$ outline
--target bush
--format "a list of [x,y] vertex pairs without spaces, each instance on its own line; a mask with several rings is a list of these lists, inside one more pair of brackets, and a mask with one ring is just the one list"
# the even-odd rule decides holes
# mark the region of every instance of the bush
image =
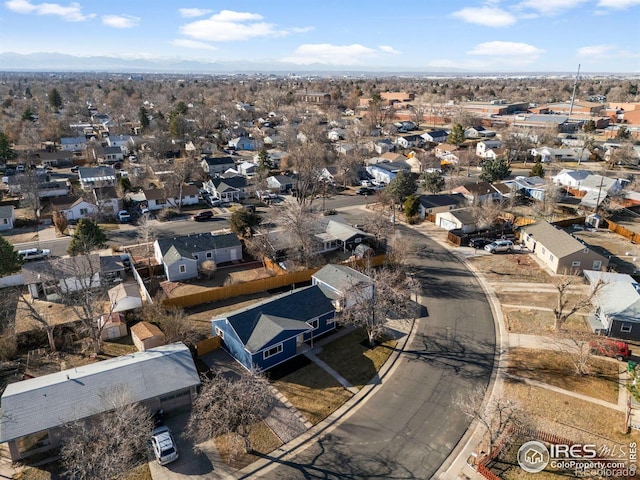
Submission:
[[2,335],[0,338],[0,361],[8,361],[12,360],[15,356],[17,352],[17,344],[16,337],[12,335]]
[[16,228],[20,228],[35,227],[38,225],[38,221],[36,219],[16,218],[13,223],[15,229]]
[[181,212],[177,209],[173,208],[164,208],[156,216],[158,220],[163,221],[168,221],[174,218],[179,217],[181,216]]

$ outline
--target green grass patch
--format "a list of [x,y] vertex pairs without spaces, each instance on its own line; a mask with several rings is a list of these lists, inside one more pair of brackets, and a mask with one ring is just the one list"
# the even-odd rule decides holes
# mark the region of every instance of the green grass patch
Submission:
[[378,343],[371,349],[367,344],[367,335],[364,329],[359,328],[343,336],[324,346],[318,356],[340,374],[353,385],[360,389],[374,378],[382,366],[387,360],[397,344],[395,340],[388,339]]
[[341,386],[339,382],[315,363],[310,363],[273,382],[275,387],[313,424],[317,424],[340,407],[353,395]]

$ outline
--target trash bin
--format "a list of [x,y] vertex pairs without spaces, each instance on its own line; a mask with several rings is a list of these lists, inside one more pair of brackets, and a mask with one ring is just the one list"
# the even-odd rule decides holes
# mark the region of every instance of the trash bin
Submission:
[[627,368],[628,372],[633,372],[635,369],[637,365],[637,362],[629,360],[628,363]]

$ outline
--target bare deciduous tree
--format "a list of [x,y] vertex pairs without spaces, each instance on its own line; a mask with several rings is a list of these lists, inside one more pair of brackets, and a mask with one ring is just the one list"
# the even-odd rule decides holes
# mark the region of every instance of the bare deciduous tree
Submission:
[[296,246],[299,257],[297,260],[301,262],[304,266],[309,266],[312,260],[315,242],[314,236],[319,230],[321,216],[316,212],[306,203],[288,202],[279,208],[271,211],[272,217],[272,221],[280,228],[288,232],[292,237]]
[[572,287],[582,280],[579,275],[572,275],[566,274],[554,278],[553,282],[557,292],[557,300],[556,305],[553,310],[554,318],[553,331],[561,331],[564,325],[570,317],[580,310],[589,306],[591,302],[598,292],[606,283],[599,281],[590,289],[589,293],[581,295],[573,299],[570,296]]
[[148,409],[138,404],[123,403],[118,400],[111,410],[86,420],[73,423],[67,429],[67,435],[61,450],[62,463],[69,478],[85,480],[118,478],[135,467],[147,462],[148,441],[153,425],[152,417]]
[[53,216],[52,220],[55,227],[62,236],[66,230],[68,226],[68,221],[66,215],[58,210],[53,210]]
[[192,345],[202,338],[183,310],[179,308],[165,308],[160,302],[144,305],[142,315],[143,319],[149,322],[158,324],[165,336],[166,343],[182,342],[188,345]]
[[197,444],[213,438],[228,434],[242,442],[233,442],[231,455],[241,453],[237,448],[244,447],[248,453],[252,451],[249,434],[250,428],[255,424],[263,420],[270,410],[274,401],[268,381],[262,374],[255,372],[234,378],[217,370],[211,377],[203,377],[200,392],[193,405],[190,417],[187,423],[186,430],[187,435]]
[[375,342],[384,336],[388,328],[389,317],[404,319],[408,318],[410,314],[410,295],[416,288],[411,278],[405,275],[404,271],[399,268],[384,267],[376,269],[368,268],[363,271],[371,280],[372,289],[364,289],[360,284],[351,289],[347,293],[353,300],[352,304],[343,310],[341,317],[342,322],[364,328],[367,333],[369,344],[373,346]]
[[151,223],[148,213],[144,213],[138,221],[138,226],[136,231],[139,242],[146,244],[146,251],[148,255],[155,236],[155,229]]
[[518,403],[512,399],[496,397],[491,399],[485,403],[485,397],[486,389],[479,385],[477,385],[471,389],[461,392],[456,401],[455,404],[463,414],[480,423],[485,430],[486,440],[488,444],[488,453],[492,451],[498,440],[507,430],[511,425],[518,421],[517,417],[520,407]]

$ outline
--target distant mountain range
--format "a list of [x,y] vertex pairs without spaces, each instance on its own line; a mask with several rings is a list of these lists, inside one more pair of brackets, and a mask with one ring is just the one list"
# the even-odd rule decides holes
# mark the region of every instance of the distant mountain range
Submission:
[[[264,63],[256,62],[211,62],[200,60],[184,60],[176,58],[161,59],[127,58],[100,56],[82,57],[58,53],[42,53],[22,54],[7,52],[0,54],[0,71],[9,72],[103,72],[140,74],[145,73],[205,73],[216,74],[249,73],[301,73],[357,75],[414,75],[418,74],[431,75],[472,76],[478,75],[487,76],[560,76],[575,75],[570,72],[473,72],[461,69],[447,68],[415,68],[389,67],[374,65],[368,67],[330,66],[323,64],[300,65],[291,63],[277,62]],[[603,74],[593,75],[628,76],[624,74]]]

